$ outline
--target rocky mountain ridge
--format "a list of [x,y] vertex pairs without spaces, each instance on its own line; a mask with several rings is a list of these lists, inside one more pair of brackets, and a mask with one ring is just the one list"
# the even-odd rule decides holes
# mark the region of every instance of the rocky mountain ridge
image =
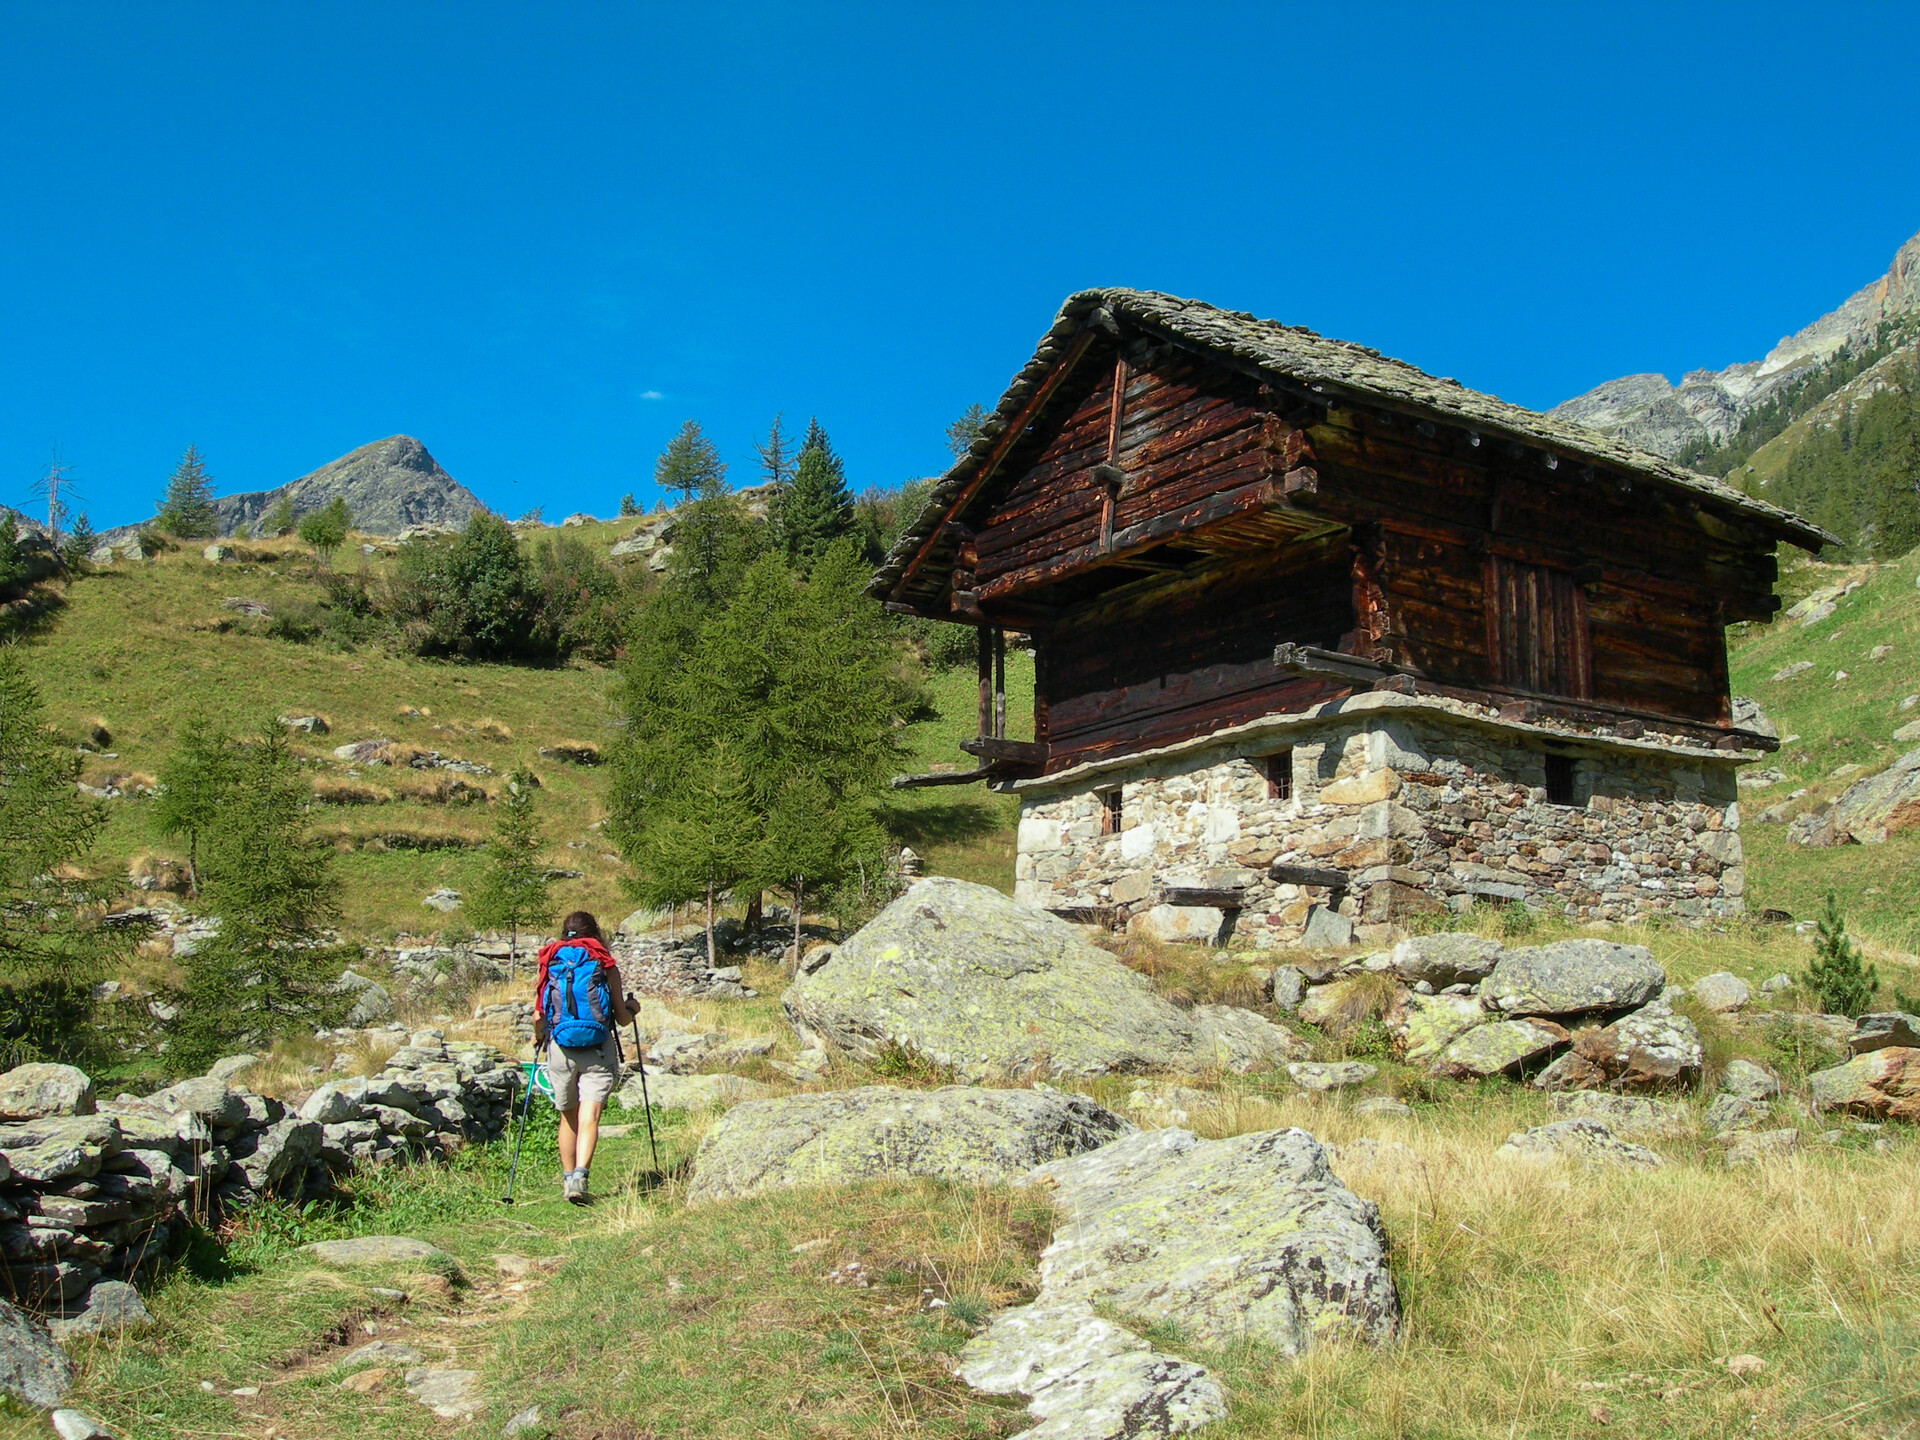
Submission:
[[329,504],[336,497],[343,498],[352,511],[354,528],[370,535],[397,535],[414,526],[460,526],[482,502],[447,473],[416,438],[398,434],[363,446],[277,489],[221,497],[215,502],[222,534],[255,534],[260,523],[285,497],[296,517]]
[[1797,332],[1782,338],[1762,360],[1736,363],[1718,371],[1702,369],[1687,373],[1677,387],[1657,372],[1625,376],[1604,383],[1553,408],[1549,413],[1670,458],[1699,441],[1724,442],[1747,416],[1823,362],[1874,342],[1884,325],[1920,314],[1920,233],[1899,247],[1887,271],[1834,309]]

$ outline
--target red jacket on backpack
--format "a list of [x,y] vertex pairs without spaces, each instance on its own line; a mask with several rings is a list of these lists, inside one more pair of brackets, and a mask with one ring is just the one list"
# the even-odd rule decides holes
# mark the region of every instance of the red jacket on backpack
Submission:
[[604,970],[612,971],[617,968],[617,963],[600,940],[584,936],[555,939],[542,948],[538,954],[535,1002],[536,1013],[544,1015],[544,995],[551,961],[556,951],[564,946],[583,946]]

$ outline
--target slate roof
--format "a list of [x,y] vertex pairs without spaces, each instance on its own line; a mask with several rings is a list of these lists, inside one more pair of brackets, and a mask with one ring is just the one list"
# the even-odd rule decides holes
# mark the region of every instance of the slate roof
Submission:
[[1157,292],[1102,287],[1070,296],[1029,362],[1015,378],[971,448],[934,486],[921,512],[880,566],[868,590],[877,597],[891,594],[913,555],[944,519],[1012,419],[1082,329],[1087,318],[1102,307],[1145,328],[1334,399],[1354,399],[1525,443],[1561,456],[1594,463],[1687,491],[1776,528],[1785,539],[1812,551],[1837,539],[1799,516],[1746,494],[1723,482],[1584,427],[1477,392],[1360,345],[1324,337],[1313,331]]

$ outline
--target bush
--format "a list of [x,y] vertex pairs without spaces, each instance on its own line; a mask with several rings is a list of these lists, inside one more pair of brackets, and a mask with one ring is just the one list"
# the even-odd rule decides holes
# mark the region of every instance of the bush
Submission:
[[552,651],[539,634],[540,596],[532,568],[511,527],[498,516],[476,510],[458,537],[417,539],[401,547],[396,575],[388,586],[384,607],[398,627],[401,643],[413,653],[499,660],[551,658]]
[[580,656],[608,665],[619,657],[634,606],[646,586],[648,571],[633,566],[620,576],[585,543],[571,536],[555,535],[542,540],[534,551],[539,597],[541,639],[557,656]]

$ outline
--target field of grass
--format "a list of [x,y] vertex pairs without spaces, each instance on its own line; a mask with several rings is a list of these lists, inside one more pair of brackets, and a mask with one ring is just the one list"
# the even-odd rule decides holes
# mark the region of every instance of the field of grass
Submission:
[[[155,1292],[153,1331],[76,1348],[79,1404],[132,1437],[497,1434],[506,1417],[538,1403],[547,1436],[704,1440],[708,1437],[1007,1437],[1029,1423],[1016,1403],[974,1395],[950,1377],[950,1357],[993,1308],[1027,1298],[1052,1221],[1042,1199],[1020,1189],[898,1181],[688,1205],[684,1168],[707,1122],[678,1116],[661,1122],[662,1173],[654,1172],[641,1128],[606,1143],[594,1172],[602,1202],[585,1212],[558,1201],[549,1115],[530,1133],[517,1206],[500,1207],[508,1150],[501,1141],[469,1152],[450,1170],[391,1171],[359,1179],[353,1208],[259,1211]],[[1252,1344],[1208,1352],[1163,1329],[1153,1341],[1214,1368],[1231,1394],[1220,1440],[1299,1434],[1333,1440],[1486,1440],[1518,1436],[1898,1436],[1920,1425],[1920,1191],[1910,1183],[1920,1144],[1909,1127],[1818,1139],[1831,1120],[1801,1118],[1783,1101],[1771,1123],[1803,1131],[1801,1153],[1752,1168],[1728,1169],[1719,1146],[1692,1132],[1650,1142],[1670,1163],[1651,1173],[1495,1162],[1506,1134],[1553,1117],[1543,1096],[1503,1083],[1451,1086],[1375,1053],[1380,1075],[1361,1090],[1316,1097],[1274,1075],[1189,1077],[1215,1098],[1194,1111],[1191,1128],[1211,1137],[1297,1124],[1336,1148],[1336,1171],[1381,1208],[1405,1319],[1399,1340],[1379,1350],[1328,1348],[1296,1363]],[[340,1356],[376,1337],[480,1373],[491,1407],[465,1427],[433,1419],[406,1394],[396,1371],[346,1389]],[[1780,927],[1738,926],[1723,934],[1668,928],[1619,935],[1649,944],[1677,981],[1725,968],[1754,980],[1804,964],[1807,945]],[[442,1246],[458,1271],[326,1272],[297,1250],[307,1240],[368,1233],[410,1233]],[[777,975],[755,966],[759,1000],[699,1002],[697,1022],[745,1034],[778,1026]],[[1811,1061],[1772,1049],[1758,1030],[1700,1015],[1714,1067],[1741,1053],[1776,1063],[1795,1081]],[[1233,963],[1192,947],[1167,957],[1133,956],[1171,994],[1206,990],[1190,970]],[[1414,1106],[1411,1118],[1356,1114],[1356,1100],[1390,1092]],[[1075,1087],[1118,1109],[1139,1081],[1119,1076]],[[495,1268],[498,1252],[560,1260],[515,1280]],[[0,1417],[0,1436],[44,1434],[42,1419]],[[1756,1355],[1766,1368],[1737,1376],[1721,1360]],[[873,1083],[875,1074],[845,1066],[831,1085]],[[1322,1036],[1317,1054],[1348,1054],[1340,1038]]]

